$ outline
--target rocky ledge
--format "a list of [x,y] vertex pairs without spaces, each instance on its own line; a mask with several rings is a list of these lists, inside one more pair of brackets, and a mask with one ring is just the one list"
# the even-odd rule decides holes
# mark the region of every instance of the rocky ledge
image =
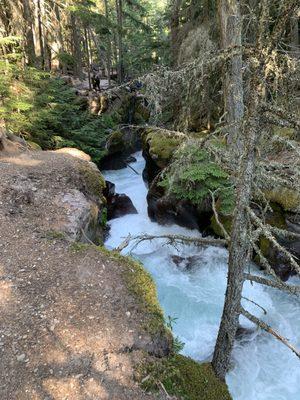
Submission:
[[[1,314],[0,337],[1,362],[0,367],[0,399],[22,400],[69,399],[75,400],[98,399],[122,400],[165,399],[162,388],[152,383],[160,381],[165,383],[165,378],[177,371],[180,377],[168,390],[179,400],[183,394],[185,399],[207,398],[215,400],[230,399],[226,386],[215,378],[209,366],[202,366],[185,357],[173,355],[173,337],[165,326],[163,314],[159,306],[155,286],[150,276],[140,264],[115,252],[109,252],[102,247],[89,243],[101,240],[105,223],[103,216],[106,203],[103,193],[105,183],[100,173],[85,154],[72,149],[65,149],[59,152],[32,152],[22,146],[15,146],[5,143],[0,154],[1,185],[0,190],[0,310]],[[166,370],[160,369],[163,361]]]

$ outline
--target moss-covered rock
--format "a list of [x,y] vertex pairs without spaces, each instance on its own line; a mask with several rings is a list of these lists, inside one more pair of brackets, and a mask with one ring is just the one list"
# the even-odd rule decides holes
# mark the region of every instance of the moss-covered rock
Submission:
[[106,147],[108,151],[109,154],[113,154],[118,153],[123,151],[125,146],[124,137],[123,133],[120,131],[113,131],[109,136],[106,143]]
[[186,138],[186,136],[180,132],[176,133],[172,132],[172,133],[162,129],[148,128],[142,135],[142,141],[144,149],[148,152],[153,161],[162,169],[166,167],[170,161],[174,153],[183,142]]
[[300,192],[295,190],[290,189],[285,187],[279,187],[265,192],[266,199],[272,202],[276,203],[283,207],[284,211],[300,212]]
[[42,150],[41,146],[38,144],[32,141],[26,141],[26,143],[28,146],[30,150],[38,151]]
[[203,364],[198,363],[189,358],[177,354],[166,358],[153,360],[140,366],[137,373],[137,377],[142,383],[143,388],[149,391],[153,391],[161,389],[160,385],[162,384],[169,395],[173,395],[185,400],[230,400],[231,398],[226,383],[219,380],[214,373],[211,364],[207,363]]
[[[225,215],[219,214],[219,220],[222,224],[227,233],[229,234],[231,233],[232,225],[232,215]],[[214,214],[211,218],[211,222],[210,227],[215,234],[220,237],[224,237],[224,234],[220,226],[217,222],[217,221]]]
[[81,163],[79,167],[79,173],[83,183],[84,187],[84,192],[89,196],[98,198],[100,201],[104,202],[104,197],[103,192],[106,186],[105,180],[100,172],[94,164],[90,163],[85,164]]

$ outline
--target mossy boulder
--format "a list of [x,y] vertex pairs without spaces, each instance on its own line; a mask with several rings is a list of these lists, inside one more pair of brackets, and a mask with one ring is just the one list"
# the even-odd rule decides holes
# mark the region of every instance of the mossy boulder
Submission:
[[114,154],[123,151],[125,146],[124,136],[122,132],[120,131],[113,131],[109,136],[106,143],[106,147],[109,154]]
[[147,128],[142,135],[142,141],[144,150],[148,152],[150,156],[157,166],[162,169],[166,167],[169,163],[174,153],[183,142],[185,141],[186,137],[185,135],[179,132],[170,132],[162,129],[152,128]]
[[38,144],[32,141],[26,141],[26,143],[30,150],[37,151],[38,151],[42,150],[41,146]]
[[[225,215],[219,214],[219,220],[228,234],[232,233],[231,232],[232,226],[232,219],[233,219],[232,215]],[[210,227],[215,234],[220,237],[224,237],[224,234],[220,226],[217,222],[215,215],[214,214],[211,218],[211,222]]]
[[157,391],[161,389],[161,383],[168,394],[184,400],[228,400],[232,399],[228,390],[226,383],[218,379],[215,375],[210,363],[200,364],[187,357],[177,354],[161,359],[156,359],[141,365],[137,372],[137,378],[142,383],[142,387],[148,391]]
[[286,211],[296,212],[300,212],[300,191],[297,191],[289,188],[283,187],[278,187],[271,190],[265,191],[265,195],[266,199],[270,201],[278,204]]

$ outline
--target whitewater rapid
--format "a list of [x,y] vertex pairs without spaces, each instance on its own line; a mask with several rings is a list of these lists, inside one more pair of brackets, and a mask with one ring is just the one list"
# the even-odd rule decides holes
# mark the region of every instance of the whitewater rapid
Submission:
[[[182,353],[200,362],[210,360],[214,348],[222,311],[226,286],[226,277],[228,252],[224,249],[211,246],[199,249],[193,246],[180,246],[176,249],[165,245],[163,241],[156,240],[142,243],[131,252],[130,247],[124,250],[126,254],[130,253],[140,260],[152,275],[157,285],[159,300],[166,317],[178,318],[173,325],[173,333],[185,344]],[[300,400],[300,361],[287,347],[268,334],[255,330],[247,340],[237,341],[233,353],[234,367],[227,376],[226,380],[234,400]],[[189,236],[200,236],[199,231],[193,231],[174,225],[165,227],[153,222],[148,218],[146,197],[147,191],[141,175],[146,164],[140,152],[133,155],[138,160],[131,165],[139,174],[134,173],[130,168],[104,172],[105,179],[115,183],[117,193],[125,193],[131,198],[139,214],[129,215],[109,221],[110,235],[106,243],[107,248],[113,248],[120,244],[128,234],[135,235],[143,233],[158,235],[163,234],[181,234]],[[263,310],[245,300],[244,307],[257,316],[262,318],[275,329],[290,340],[296,347],[300,348],[300,302],[291,296],[276,290],[247,282],[244,287],[244,296],[254,300],[267,310],[267,315],[263,316]],[[197,266],[188,272],[179,269],[171,259],[175,255],[182,257],[197,256]],[[241,317],[241,326],[253,328],[253,324]],[[258,273],[255,268],[252,273]]]

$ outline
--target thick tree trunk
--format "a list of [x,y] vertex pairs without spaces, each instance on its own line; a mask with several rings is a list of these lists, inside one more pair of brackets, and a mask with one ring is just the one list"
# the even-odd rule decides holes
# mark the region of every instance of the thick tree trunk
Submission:
[[170,30],[171,36],[171,58],[172,56],[171,62],[173,66],[177,66],[178,54],[178,47],[179,45],[178,38],[180,23],[180,8],[182,1],[183,0],[174,0],[174,1],[171,12]]
[[42,18],[41,1],[39,0],[37,0],[37,4],[38,20],[38,27],[39,41],[40,51],[41,61],[41,65],[44,70],[45,67],[45,51],[43,33],[42,22]]
[[33,21],[32,12],[30,6],[29,0],[22,0],[24,24],[25,36],[25,51],[28,65],[33,66],[35,66],[36,62],[36,57],[34,41],[33,30]]
[[[107,61],[107,67],[108,83],[109,88],[111,84],[111,44],[110,35],[108,35],[107,44],[107,51],[106,55]],[[105,12],[106,18],[108,21],[109,17],[109,11],[108,0],[104,0]]]
[[118,80],[120,84],[124,79],[124,69],[123,48],[123,5],[122,0],[116,0],[117,21],[118,25],[118,30],[117,28],[118,36]]
[[80,33],[78,27],[78,22],[75,15],[71,12],[70,16],[72,33],[72,52],[74,60],[74,75],[78,77],[80,79],[82,79],[83,74],[82,69],[82,61],[81,42]]
[[300,58],[300,44],[299,25],[299,19],[298,17],[294,17],[291,21],[291,41],[292,51],[294,55],[296,58]]
[[[232,58],[227,64],[223,82],[224,104],[224,110],[226,114],[226,120],[228,128],[228,143],[233,145],[240,154],[242,147],[242,143],[240,131],[241,127],[241,122],[243,118],[244,114],[243,83],[242,62],[242,52],[232,57]],[[221,35],[221,48],[226,49],[236,46],[241,46],[242,42],[242,36],[241,32],[242,28],[241,18],[240,5],[238,0],[219,0],[218,7],[219,20]]]

